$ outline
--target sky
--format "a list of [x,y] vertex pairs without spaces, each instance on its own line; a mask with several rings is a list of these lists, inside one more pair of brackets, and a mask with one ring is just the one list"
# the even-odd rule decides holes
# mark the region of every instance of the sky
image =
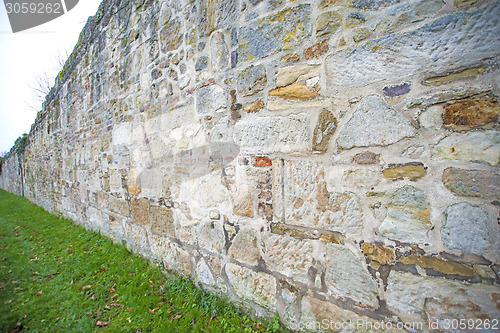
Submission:
[[58,18],[39,26],[17,33],[12,32],[4,4],[0,0],[0,155],[10,150],[16,139],[24,133],[28,133],[36,117],[37,112],[42,108],[41,102],[34,101],[36,95],[31,87],[36,86],[36,79],[48,75],[54,79],[59,71],[57,58],[71,53],[88,18],[96,13],[101,0],[81,0],[74,8]]

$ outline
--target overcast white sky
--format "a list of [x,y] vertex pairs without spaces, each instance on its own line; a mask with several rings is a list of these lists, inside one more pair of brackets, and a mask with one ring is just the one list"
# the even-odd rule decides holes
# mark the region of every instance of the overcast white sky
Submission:
[[[15,140],[24,133],[28,133],[32,124],[35,120],[37,111],[28,106],[34,95],[29,86],[33,86],[35,79],[47,73],[51,73],[54,78],[58,73],[55,69],[56,59],[59,54],[71,53],[73,47],[76,43],[80,32],[83,28],[89,16],[94,16],[102,0],[80,0],[76,7],[55,20],[22,32],[12,33],[3,1],[0,2],[0,153],[10,150]],[[38,109],[42,109],[40,104]]]

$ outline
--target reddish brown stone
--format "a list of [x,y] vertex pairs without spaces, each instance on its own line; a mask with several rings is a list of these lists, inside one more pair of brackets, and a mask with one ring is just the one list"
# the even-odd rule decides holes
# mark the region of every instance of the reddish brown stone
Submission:
[[328,40],[324,40],[311,46],[305,49],[304,54],[304,59],[307,59],[306,60],[315,58],[324,54],[329,50]]
[[380,154],[376,154],[372,152],[368,151],[364,151],[364,152],[356,154],[353,158],[353,163],[359,164],[362,165],[379,164],[380,160]]
[[443,116],[443,124],[457,130],[464,130],[484,125],[490,123],[495,123],[498,121],[499,111],[500,111],[497,99],[493,97],[484,97],[469,98],[460,100],[446,107]]
[[265,167],[272,166],[272,160],[267,157],[255,157],[254,164],[255,166],[260,167]]

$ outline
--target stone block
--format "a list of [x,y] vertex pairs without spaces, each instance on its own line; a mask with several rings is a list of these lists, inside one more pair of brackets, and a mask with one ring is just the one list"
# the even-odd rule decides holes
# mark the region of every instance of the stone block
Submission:
[[462,202],[448,207],[446,211],[446,219],[441,228],[441,236],[445,246],[452,250],[459,250],[465,253],[469,253],[481,255],[490,245],[490,235],[488,231],[488,224],[493,224],[492,219],[479,207],[473,206],[467,203]]
[[407,331],[397,329],[395,325],[388,326],[386,322],[376,320],[367,316],[361,315],[347,309],[326,301],[320,300],[307,295],[302,298],[301,305],[301,315],[300,324],[295,322],[290,325],[291,329],[299,328],[299,326],[303,329],[309,331],[317,331],[318,328],[329,332],[341,332],[346,331],[388,333],[397,332],[403,333]]
[[265,17],[240,28],[239,44],[238,47],[239,60],[243,62],[254,59],[259,59],[271,55],[280,51],[289,49],[300,44],[311,32],[311,5],[305,4],[289,8],[277,13]]
[[226,45],[224,34],[221,32],[217,32],[212,35],[211,40],[211,54],[212,70],[221,70],[225,68],[229,65],[229,52],[227,44]]
[[237,215],[251,217],[255,216],[253,211],[254,205],[254,187],[244,184],[237,186],[237,192],[233,194],[232,199],[233,197],[233,213]]
[[342,14],[337,11],[328,11],[330,12],[321,13],[318,17],[315,23],[316,33],[316,37],[324,36],[336,32],[340,28],[342,21]]
[[461,160],[475,162],[485,162],[491,165],[498,165],[500,158],[500,132],[495,130],[489,130],[483,131],[461,133],[454,133],[444,138],[434,147],[432,157],[433,159],[444,160],[442,159]]
[[290,85],[298,81],[305,81],[312,78],[319,76],[321,69],[321,65],[305,64],[302,65],[290,66],[278,69],[276,76],[276,87],[282,87]]
[[[349,298],[362,305],[367,307],[376,308],[378,304],[377,295],[377,285],[375,281],[364,266],[363,261],[354,254],[350,249],[343,245],[327,244],[328,250],[327,255],[328,265],[325,277],[325,282],[330,295],[343,298]],[[356,275],[355,279],[351,278]]]
[[301,240],[285,235],[272,234],[266,233],[263,237],[264,248],[263,253],[263,258],[268,268],[273,271],[277,272],[302,283],[315,282],[310,280],[309,273],[310,269],[315,269],[315,263],[322,260],[321,255],[318,251],[315,241],[307,240]]
[[160,234],[175,237],[174,226],[173,212],[170,208],[155,206],[151,206],[150,211],[151,220],[152,224],[152,230]]
[[256,232],[251,229],[243,229],[238,232],[234,238],[230,247],[228,253],[230,257],[236,260],[247,264],[256,266],[260,257],[259,245],[258,240],[256,236]]
[[262,153],[266,154],[274,152],[282,152],[286,153],[295,152],[306,152],[311,150],[310,115],[303,113],[285,116],[263,117],[250,119],[246,118],[236,123],[233,136],[235,142],[240,148],[241,152],[254,153]]
[[202,248],[212,252],[221,254],[225,244],[225,238],[223,229],[221,223],[213,221],[209,221],[204,223],[201,229],[200,233],[198,237],[198,245]]
[[415,136],[415,129],[402,116],[388,106],[386,102],[380,97],[375,95],[367,96],[362,102],[361,105],[355,112],[351,118],[341,131],[337,140],[337,142],[341,148],[348,149],[355,147],[372,146],[374,145],[385,146],[399,141],[406,137],[411,137]]
[[357,164],[364,165],[379,164],[380,162],[380,154],[376,154],[372,152],[368,151],[364,151],[364,152],[356,154],[353,158],[352,162]]
[[475,98],[469,98],[460,100],[452,103],[445,107],[443,117],[443,124],[455,130],[466,130],[487,124],[498,123],[499,112],[500,110],[497,99],[493,97],[477,97]]
[[468,170],[451,167],[444,170],[442,178],[443,183],[446,188],[455,194],[461,196],[477,197],[485,199],[500,200],[500,175],[494,172],[478,170]]
[[257,112],[264,108],[264,103],[262,100],[258,100],[252,103],[252,104],[245,108],[243,109],[248,113],[252,113]]
[[370,259],[377,262],[382,265],[394,265],[396,262],[396,257],[395,250],[386,246],[367,242],[361,243],[361,248],[364,254]]
[[318,121],[317,125],[314,130],[313,135],[313,149],[316,151],[325,152],[328,148],[329,142],[331,137],[335,132],[337,128],[337,120],[330,111],[325,109],[318,115]]
[[269,308],[271,309],[275,307],[276,287],[276,279],[271,275],[261,272],[256,272],[247,268],[235,264],[229,263],[225,266],[226,274],[234,292],[243,300],[254,302],[265,308]]
[[417,265],[425,269],[431,269],[437,272],[444,274],[451,275],[472,276],[475,274],[473,268],[459,263],[458,263],[441,259],[435,257],[429,256],[413,255],[408,256],[404,256],[399,259],[401,263],[409,265]]
[[226,93],[223,88],[218,85],[213,84],[203,87],[199,88],[197,91],[197,96],[196,105],[197,111],[200,116],[212,115],[218,110],[222,108],[227,107],[227,97]]
[[255,66],[251,65],[240,72],[238,76],[237,85],[237,89],[239,94],[243,96],[247,96],[252,95],[260,91],[264,90],[267,84],[267,79],[265,67],[264,65],[259,65]]
[[144,226],[149,225],[150,221],[149,216],[149,200],[146,198],[132,198],[131,200],[131,204],[132,218],[134,222]]
[[277,194],[273,201],[274,211],[278,213],[284,212],[284,223],[312,228],[318,228],[340,232],[346,234],[355,235],[359,233],[363,224],[362,212],[358,197],[352,192],[330,193],[327,189],[324,170],[321,163],[305,161],[290,161],[285,161],[283,166],[273,164],[273,183],[277,185],[272,192]]
[[203,258],[198,261],[198,262],[195,269],[195,279],[200,282],[204,284],[204,285],[213,286],[215,285],[215,280],[209,267]]
[[322,41],[317,43],[309,47],[304,50],[304,59],[307,60],[316,58],[323,55],[327,53],[329,49],[328,40],[324,40]]
[[319,96],[316,92],[312,91],[309,87],[301,83],[294,83],[294,84],[287,86],[271,90],[269,93],[270,96],[275,96],[290,99],[299,99],[301,100],[306,99],[310,99]]
[[461,71],[453,72],[448,74],[430,77],[425,80],[423,84],[432,85],[436,85],[436,86],[448,84],[455,81],[474,77],[479,75],[485,72],[485,68],[481,67],[477,67],[473,68],[469,68]]
[[[409,32],[394,34],[361,45],[357,47],[336,52],[327,58],[327,82],[332,91],[339,87],[360,87],[376,82],[401,80],[428,71],[431,63],[433,72],[447,72],[450,67],[455,68],[466,67],[473,63],[499,54],[500,40],[494,37],[498,27],[496,19],[500,14],[500,4],[493,3],[473,12],[447,15],[417,29]],[[380,1],[370,1],[363,0],[364,4],[373,6]],[[477,38],[468,38],[472,34]],[[355,7],[362,9],[365,5]],[[485,21],[492,24],[484,25]]]
[[175,50],[179,48],[182,42],[183,35],[182,30],[182,23],[178,20],[171,20],[160,30],[160,46],[163,53],[168,53],[166,52]]
[[410,185],[406,185],[398,190],[392,195],[388,208],[386,217],[383,221],[379,228],[380,233],[384,236],[394,240],[409,243],[415,243],[420,244],[429,242],[429,232],[432,227],[430,220],[430,205],[426,200],[423,191]]
[[400,178],[408,178],[412,180],[424,177],[427,173],[427,167],[425,167],[423,163],[419,162],[410,162],[412,163],[398,164],[389,164],[389,166],[383,170],[383,174],[385,178],[397,179]]
[[498,286],[481,284],[470,284],[441,278],[425,277],[392,270],[389,275],[386,296],[386,300],[389,310],[393,311],[406,321],[418,321],[432,322],[439,321],[439,326],[435,328],[444,330],[444,323],[453,319],[458,320],[463,318],[474,319],[488,319],[499,318],[500,314],[498,307]]

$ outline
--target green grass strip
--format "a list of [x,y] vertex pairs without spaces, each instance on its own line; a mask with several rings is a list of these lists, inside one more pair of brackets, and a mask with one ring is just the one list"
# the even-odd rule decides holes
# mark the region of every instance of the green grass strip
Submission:
[[48,213],[26,199],[0,190],[0,330],[7,332],[91,332],[99,331],[120,332],[284,332],[284,328],[279,324],[277,315],[272,321],[255,321],[224,299],[206,292],[189,279],[167,272],[157,265],[150,265],[148,261],[95,232],[89,231],[69,220]]

